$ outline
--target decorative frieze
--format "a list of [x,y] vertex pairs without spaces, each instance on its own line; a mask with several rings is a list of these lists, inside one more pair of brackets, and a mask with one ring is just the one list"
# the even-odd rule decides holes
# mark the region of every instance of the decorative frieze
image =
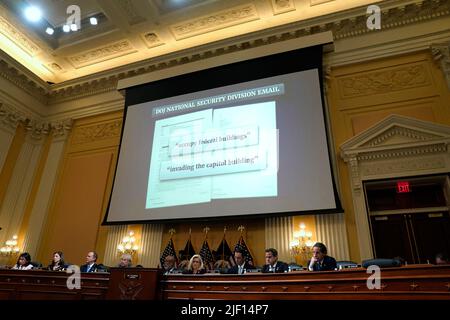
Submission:
[[216,30],[259,19],[258,13],[254,4],[250,3],[246,5],[239,6],[213,14],[193,19],[171,26],[170,28],[176,39],[178,40],[194,36],[199,34]]
[[361,165],[361,171],[363,176],[375,176],[380,175],[405,173],[413,171],[418,174],[421,171],[436,169],[442,169],[446,167],[446,159],[442,156],[436,156],[438,157],[416,158],[407,158],[399,159],[392,161],[382,161],[368,165]]
[[132,53],[136,51],[129,40],[123,40],[101,47],[90,50],[78,55],[68,57],[70,63],[76,68],[80,68],[91,64],[110,59]]
[[414,64],[381,71],[369,72],[364,74],[345,78],[338,80],[342,98],[351,98],[361,96],[386,93],[425,86],[430,84],[430,78],[425,66],[422,64]]
[[37,45],[31,40],[15,26],[10,23],[4,18],[0,15],[0,32],[10,39],[13,42],[19,46],[27,53],[32,57],[38,54],[41,50],[38,45]]
[[120,137],[122,125],[122,120],[121,119],[111,122],[97,124],[89,126],[85,126],[75,127],[71,143],[72,145],[81,144],[107,139],[115,137]]

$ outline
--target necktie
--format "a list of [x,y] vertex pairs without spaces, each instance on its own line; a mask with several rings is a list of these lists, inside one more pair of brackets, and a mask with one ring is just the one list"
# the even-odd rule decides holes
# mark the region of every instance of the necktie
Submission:
[[242,274],[243,273],[243,269],[242,266],[237,267],[239,268],[239,272],[237,273]]

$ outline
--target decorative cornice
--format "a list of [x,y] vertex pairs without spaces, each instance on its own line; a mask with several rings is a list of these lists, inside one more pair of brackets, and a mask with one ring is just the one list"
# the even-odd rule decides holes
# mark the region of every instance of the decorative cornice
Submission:
[[23,90],[42,103],[47,105],[48,99],[47,94],[48,90],[35,81],[32,80],[13,66],[10,65],[7,61],[0,59],[0,76],[8,80],[15,85]]
[[450,42],[446,42],[448,43],[437,44],[433,44],[431,47],[432,53],[435,60],[436,61],[440,64],[440,68],[441,68],[447,81],[447,85],[449,90],[450,90]]
[[38,45],[37,45],[26,36],[22,32],[18,30],[18,28],[9,23],[7,20],[0,16],[0,32],[10,39],[12,41],[18,45],[26,52],[32,57],[38,54],[41,50]]
[[[117,81],[124,78],[132,77],[139,74],[151,72],[200,60],[204,60],[237,51],[242,51],[252,48],[293,39],[325,31],[331,30],[336,40],[363,35],[369,32],[380,32],[391,29],[450,15],[450,0],[425,0],[404,6],[396,4],[400,7],[383,9],[384,3],[379,4],[382,8],[382,31],[371,31],[367,29],[366,24],[367,17],[364,10],[360,8],[336,15],[332,14],[315,18],[305,21],[300,21],[270,30],[260,32],[258,37],[249,35],[237,38],[234,44],[229,44],[230,40],[220,41],[212,50],[210,45],[203,46],[196,50],[191,49],[169,55],[165,57],[159,57],[133,64],[128,67],[118,68],[65,83],[50,86],[50,89],[45,89],[34,81],[24,79],[17,70],[11,70],[0,61],[0,75],[11,81],[44,103],[53,104],[116,90]],[[114,49],[98,48],[85,53],[74,58],[80,66],[91,61],[101,60],[102,55],[116,54]],[[155,39],[154,32],[150,31],[141,35],[149,46]],[[195,31],[195,22],[194,26],[178,29],[182,34],[184,29],[188,34]],[[118,44],[119,51],[129,46]],[[312,6],[316,1],[311,1]],[[147,34],[149,39],[144,39]],[[190,23],[186,22],[180,26]],[[203,19],[199,18],[195,21]]]
[[259,19],[259,15],[253,2],[245,5],[236,7],[213,14],[193,19],[171,26],[170,28],[176,39],[178,40],[194,36],[203,33],[216,30],[225,27],[227,27],[243,23]]

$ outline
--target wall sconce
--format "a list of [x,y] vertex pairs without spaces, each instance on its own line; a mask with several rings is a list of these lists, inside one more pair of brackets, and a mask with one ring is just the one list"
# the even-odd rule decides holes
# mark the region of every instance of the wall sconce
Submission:
[[134,232],[130,231],[128,235],[123,238],[121,243],[117,246],[117,250],[118,250],[120,254],[129,254],[134,255],[137,251],[139,249],[138,245],[135,244],[136,240],[134,236]]
[[16,254],[20,252],[20,248],[17,245],[18,241],[17,240],[17,235],[13,235],[12,239],[6,241],[4,246],[0,248],[0,254],[3,255],[12,255]]
[[312,241],[312,232],[306,230],[306,226],[304,223],[300,223],[300,230],[293,233],[293,239],[290,243],[290,248],[292,255],[296,258],[296,263],[301,264],[307,263],[312,255],[312,246],[314,245],[314,241]]

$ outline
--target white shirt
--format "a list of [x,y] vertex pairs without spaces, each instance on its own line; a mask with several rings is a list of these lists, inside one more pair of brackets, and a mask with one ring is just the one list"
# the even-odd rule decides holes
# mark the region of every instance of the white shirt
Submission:
[[238,274],[243,274],[244,272],[244,265],[238,265]]
[[89,265],[88,264],[86,272],[90,272],[91,269],[95,263],[93,263]]
[[17,264],[11,269],[22,270],[30,270],[34,267],[33,266],[30,262],[30,264],[26,266],[20,265],[19,267]]
[[276,268],[277,262],[272,266],[271,264],[269,267],[269,272],[275,272]]

